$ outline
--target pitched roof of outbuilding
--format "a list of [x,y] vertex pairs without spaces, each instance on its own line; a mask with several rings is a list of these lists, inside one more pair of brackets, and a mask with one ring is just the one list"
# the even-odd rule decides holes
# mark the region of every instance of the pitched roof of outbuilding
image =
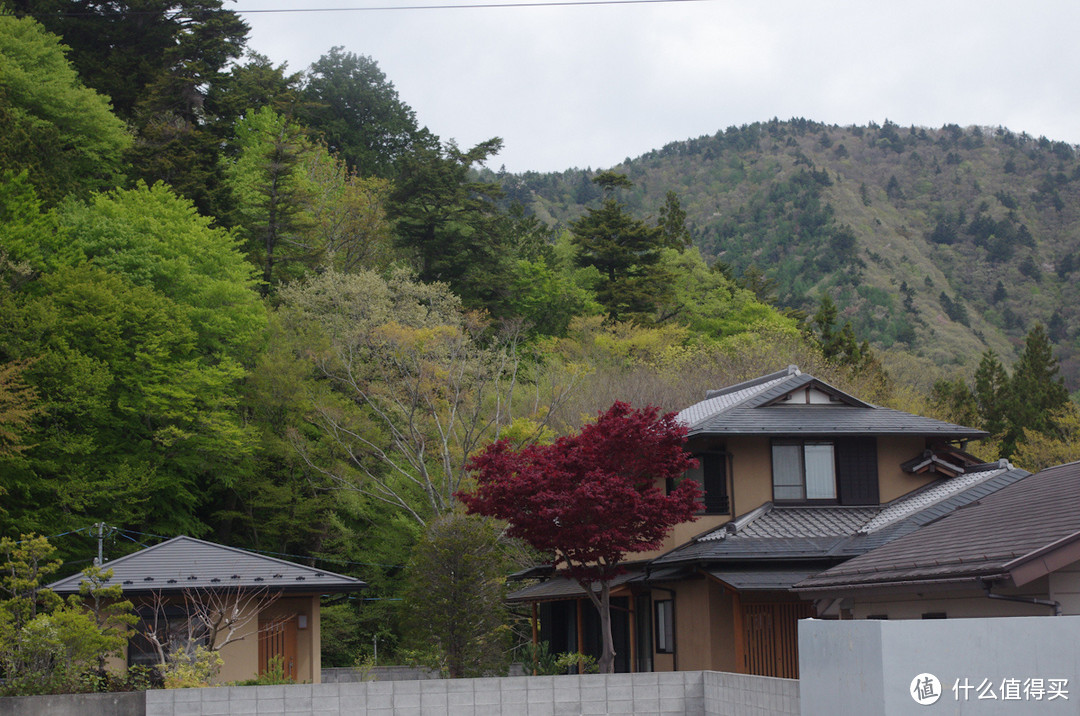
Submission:
[[834,591],[905,584],[987,580],[1008,582],[1020,586],[1080,558],[1080,462],[1050,468],[973,502],[913,532],[800,583],[800,591]]
[[[801,371],[793,365],[786,369],[716,391],[710,391],[704,400],[679,412],[677,418],[688,430],[689,436],[714,434],[731,435],[909,435],[955,439],[979,439],[989,436],[985,431],[869,404]],[[812,388],[832,397],[830,404],[782,404],[783,397],[805,388]]]
[[[106,563],[103,567],[114,570],[109,584],[120,584],[125,594],[181,591],[187,589],[267,588],[276,592],[343,592],[358,591],[366,587],[366,583],[356,578],[186,536],[180,536]],[[83,574],[76,574],[50,584],[48,588],[59,594],[78,593]]]

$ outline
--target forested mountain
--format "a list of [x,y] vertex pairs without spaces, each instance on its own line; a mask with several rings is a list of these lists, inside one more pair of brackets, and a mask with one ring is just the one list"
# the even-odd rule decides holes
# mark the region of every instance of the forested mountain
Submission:
[[[830,293],[858,336],[871,341],[895,372],[910,378],[947,375],[961,365],[967,374],[988,347],[1011,363],[1022,346],[1024,335],[1039,321],[1046,326],[1071,390],[1080,387],[1080,164],[1075,146],[1005,130],[949,125],[937,130],[891,124],[838,127],[800,119],[773,120],[669,145],[614,167],[635,183],[625,199],[632,211],[657,214],[670,190],[680,196],[694,243],[709,261],[720,261],[766,298],[811,312],[822,292]],[[499,175],[509,197],[526,204],[547,221],[568,223],[599,195],[588,171],[573,170],[558,174]],[[944,368],[942,372],[924,370],[927,364]]]

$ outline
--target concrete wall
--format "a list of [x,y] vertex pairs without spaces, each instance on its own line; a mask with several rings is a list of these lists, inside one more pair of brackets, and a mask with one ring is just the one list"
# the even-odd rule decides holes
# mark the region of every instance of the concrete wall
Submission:
[[703,685],[704,697],[704,716],[798,716],[800,710],[799,681],[794,680],[721,672],[705,672]]
[[[146,716],[192,716],[232,714],[289,714],[299,716],[492,716],[500,714],[519,716],[548,716],[604,714],[634,714],[638,716],[793,716],[798,713],[798,681],[700,671],[692,672],[406,681],[248,687],[224,687],[146,692]],[[60,715],[82,716],[79,712],[56,712]]]
[[[988,716],[1003,714],[1077,714],[1080,694],[1080,616],[883,621],[873,620],[836,621],[802,620],[799,624],[801,713],[810,716],[822,714],[859,714],[863,716],[890,716],[925,713],[928,706],[917,702],[912,692],[914,678],[929,673],[940,683],[938,700],[930,706],[934,713]],[[1067,698],[1053,697],[1051,680],[1063,680]]]
[[121,693],[93,694],[71,694],[27,697],[0,697],[0,713],[4,716],[144,716],[146,712],[146,699],[144,691]]

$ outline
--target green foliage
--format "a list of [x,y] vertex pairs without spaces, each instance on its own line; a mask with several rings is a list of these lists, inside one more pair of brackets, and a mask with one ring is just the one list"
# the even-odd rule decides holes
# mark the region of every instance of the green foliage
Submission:
[[696,247],[683,251],[670,248],[663,250],[661,263],[664,271],[672,278],[669,298],[659,306],[655,320],[657,324],[672,321],[687,327],[694,337],[702,339],[719,339],[747,332],[766,330],[795,332],[797,328],[794,320],[784,316],[776,309],[761,300],[750,290],[737,287],[735,283],[721,273],[709,270]]
[[451,512],[431,523],[416,546],[407,568],[404,611],[407,638],[418,647],[436,649],[440,666],[450,678],[473,677],[503,672],[507,666],[510,631],[505,603],[505,576],[507,564],[498,544],[498,533],[489,520]]
[[236,682],[232,685],[241,686],[286,685],[296,683],[293,679],[285,675],[284,662],[284,658],[280,655],[276,655],[269,658],[266,665],[266,670],[257,677],[253,679],[249,679]]
[[[240,383],[265,325],[265,310],[252,289],[251,270],[228,233],[212,227],[185,202],[160,185],[94,196],[88,204],[69,200],[56,211],[58,230],[24,215],[28,238],[43,230],[37,252],[26,255],[44,274],[0,298],[0,321],[5,326],[0,353],[7,360],[35,359],[24,380],[39,396],[40,413],[27,437],[35,446],[5,465],[0,485],[8,493],[3,529],[54,530],[97,519],[173,532],[202,530],[197,511],[244,470],[252,435],[237,413]],[[18,235],[0,233],[0,240],[11,238],[17,252],[31,244]]]
[[[294,433],[293,441],[323,486],[349,490],[402,511],[420,524],[454,507],[455,495],[466,475],[464,461],[518,417],[529,417],[542,427],[568,388],[569,377],[558,376],[548,385],[538,361],[527,375],[517,348],[518,334],[512,332],[491,336],[476,316],[462,311],[461,302],[445,285],[418,283],[406,272],[395,272],[387,280],[371,272],[344,274],[329,270],[305,283],[287,286],[281,290],[283,325],[294,338],[301,357],[321,378],[312,386],[306,429]],[[531,394],[531,400],[515,400],[524,390]]]
[[1059,368],[1044,328],[1038,323],[1027,335],[1024,350],[1014,367],[1009,384],[1009,419],[1002,447],[1004,454],[1011,455],[1022,440],[1026,431],[1049,434],[1053,428],[1053,415],[1063,409],[1069,401],[1068,393],[1061,378],[1057,376]]
[[580,266],[595,268],[601,276],[595,292],[597,299],[604,307],[610,320],[648,321],[658,305],[669,297],[671,276],[661,265],[662,250],[672,242],[681,245],[685,243],[685,227],[678,222],[684,217],[674,196],[669,197],[661,223],[655,226],[630,216],[626,206],[614,197],[615,187],[628,188],[632,185],[625,176],[608,172],[598,176],[594,181],[603,187],[606,195],[600,208],[588,208],[585,215],[570,223],[570,230],[578,251],[576,259]]
[[329,154],[326,146],[310,141],[304,128],[268,107],[249,113],[236,123],[234,156],[222,161],[223,173],[235,207],[227,218],[236,226],[251,261],[261,268],[264,294],[277,284],[300,277],[329,264],[344,270],[387,267],[393,257],[384,206],[390,190],[386,180],[361,178],[348,170],[344,162]]
[[[121,613],[101,613],[110,620],[102,626],[95,618],[95,612],[84,608],[77,596],[66,603],[40,583],[60,566],[60,561],[51,559],[54,549],[43,536],[23,535],[18,542],[0,537],[0,554],[4,559],[0,581],[0,667],[5,677],[0,684],[0,695],[52,694],[88,690],[94,683],[83,678],[90,669],[103,665],[105,657],[119,653],[127,637]],[[99,579],[103,574],[92,569],[88,575],[92,583],[86,589],[86,597],[107,599],[115,596],[102,591]]]
[[58,212],[60,227],[76,249],[93,265],[120,275],[136,285],[150,287],[183,308],[197,337],[197,348],[202,355],[249,360],[252,344],[262,336],[266,320],[264,307],[252,291],[255,285],[252,269],[244,259],[234,238],[226,231],[214,227],[211,219],[199,215],[190,202],[175,195],[164,183],[148,187],[140,182],[135,189],[96,195],[87,203],[67,201]]
[[208,687],[220,671],[224,661],[219,653],[200,644],[189,650],[175,649],[170,652],[163,672],[165,688],[201,688]]
[[562,675],[570,673],[597,673],[598,669],[597,663],[594,657],[579,652],[551,653],[549,642],[543,641],[538,643],[527,642],[523,648],[523,664],[526,670],[536,675]]
[[123,123],[110,112],[108,100],[82,84],[66,58],[60,40],[32,19],[0,14],[0,124],[5,128],[0,143],[0,171],[27,171],[30,179],[46,203],[53,204],[69,192],[84,193],[113,186],[120,176],[122,154],[132,141]]
[[468,308],[484,308],[496,314],[519,252],[513,249],[513,222],[509,224],[494,201],[502,194],[497,184],[471,179],[470,168],[498,152],[502,145],[501,139],[493,138],[464,152],[452,144],[442,147],[424,145],[416,147],[399,161],[400,170],[389,198],[389,216],[395,223],[398,245],[410,259],[421,282],[446,282]]
[[300,108],[300,119],[324,138],[329,148],[347,162],[351,169],[364,176],[392,177],[397,162],[417,145],[431,142],[427,132],[418,128],[413,110],[399,99],[397,91],[372,58],[345,51],[343,47],[335,47],[310,66],[301,95],[304,102]]

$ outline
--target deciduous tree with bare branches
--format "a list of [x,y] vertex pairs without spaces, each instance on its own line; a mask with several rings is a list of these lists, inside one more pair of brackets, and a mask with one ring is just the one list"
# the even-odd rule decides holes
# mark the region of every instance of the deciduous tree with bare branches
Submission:
[[495,330],[480,316],[462,311],[459,299],[444,285],[418,283],[402,272],[385,279],[371,272],[345,274],[328,271],[306,283],[282,289],[283,318],[297,345],[293,348],[309,360],[314,372],[308,426],[316,432],[293,431],[293,443],[310,469],[327,488],[351,490],[403,511],[421,525],[452,508],[468,474],[465,465],[469,457],[511,428],[520,441],[527,443],[541,434],[573,384],[573,374],[564,372],[557,378],[544,373],[539,361],[524,361],[519,344],[520,331],[513,327]]

